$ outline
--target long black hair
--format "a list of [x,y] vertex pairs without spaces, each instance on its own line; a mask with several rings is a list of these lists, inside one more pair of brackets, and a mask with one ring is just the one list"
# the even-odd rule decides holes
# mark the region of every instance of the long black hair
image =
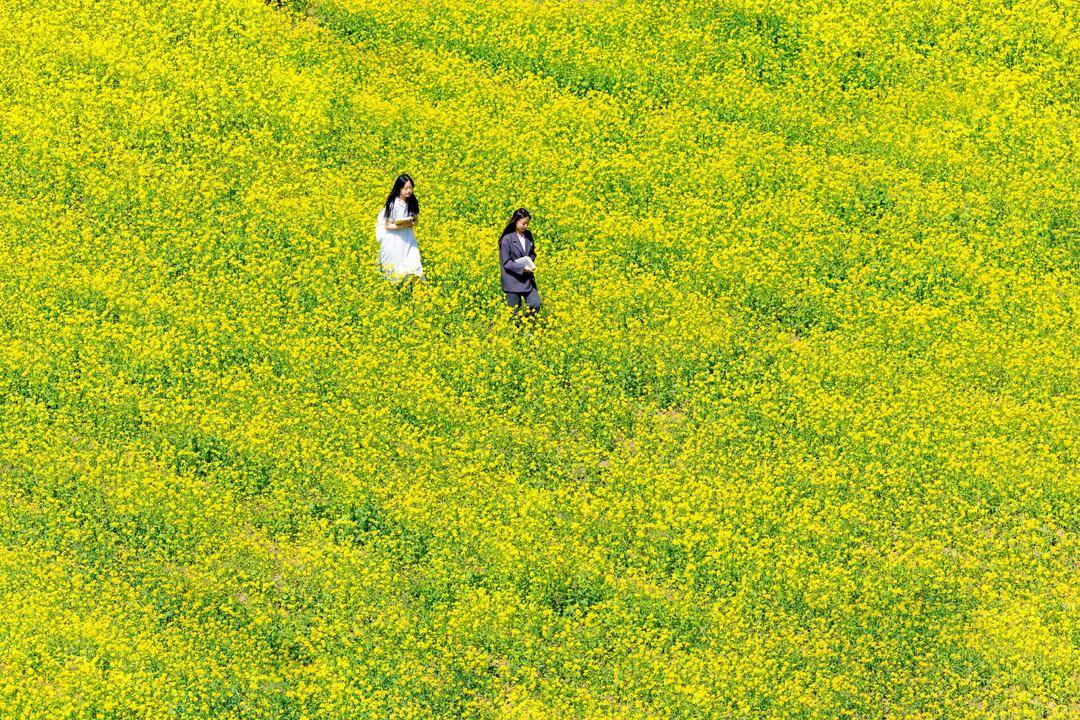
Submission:
[[389,220],[392,216],[392,210],[394,201],[399,195],[401,190],[406,183],[412,183],[414,188],[413,193],[406,200],[407,214],[412,217],[417,217],[419,213],[419,205],[415,193],[415,183],[409,175],[403,173],[397,177],[385,203],[384,207],[385,211],[385,217]]
[[[509,233],[516,232],[516,223],[523,218],[531,218],[531,215],[528,210],[522,207],[515,210],[509,221],[503,230],[499,239]],[[532,242],[532,233],[527,228],[524,232],[524,236]]]

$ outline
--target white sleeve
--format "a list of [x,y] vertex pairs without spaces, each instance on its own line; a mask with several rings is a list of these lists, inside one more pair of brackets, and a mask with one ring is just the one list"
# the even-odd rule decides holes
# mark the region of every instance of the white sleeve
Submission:
[[386,219],[385,208],[378,213],[375,225],[375,231],[376,239],[381,243],[387,232],[385,227]]

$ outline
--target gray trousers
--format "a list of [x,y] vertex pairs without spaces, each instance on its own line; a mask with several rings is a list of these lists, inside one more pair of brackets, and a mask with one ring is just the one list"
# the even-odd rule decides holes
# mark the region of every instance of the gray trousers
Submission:
[[525,303],[530,310],[534,312],[540,309],[541,303],[538,291],[534,286],[528,293],[506,292],[506,298],[508,305],[518,310],[522,299],[524,299]]

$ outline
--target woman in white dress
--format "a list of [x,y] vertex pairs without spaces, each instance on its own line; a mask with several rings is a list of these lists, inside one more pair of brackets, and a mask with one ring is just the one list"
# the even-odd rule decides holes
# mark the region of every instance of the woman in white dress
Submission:
[[414,184],[412,178],[405,173],[397,177],[389,195],[377,218],[375,228],[376,237],[380,244],[379,263],[387,277],[394,280],[399,280],[410,276],[423,277],[423,272],[420,255],[414,228],[417,222],[419,210],[418,202],[413,192]]

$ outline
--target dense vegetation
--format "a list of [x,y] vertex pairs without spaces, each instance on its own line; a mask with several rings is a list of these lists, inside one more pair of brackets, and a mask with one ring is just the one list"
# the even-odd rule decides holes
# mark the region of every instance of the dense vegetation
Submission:
[[[0,5],[0,717],[23,718],[1080,718],[1080,488],[1076,466],[1078,429],[1078,19],[1070,4],[1048,0],[978,3],[709,0],[322,1],[70,1]],[[398,172],[416,177],[427,282],[411,291],[386,284],[375,267],[374,215]],[[533,211],[543,309],[534,322],[516,322],[498,291],[497,237],[518,205]]]

